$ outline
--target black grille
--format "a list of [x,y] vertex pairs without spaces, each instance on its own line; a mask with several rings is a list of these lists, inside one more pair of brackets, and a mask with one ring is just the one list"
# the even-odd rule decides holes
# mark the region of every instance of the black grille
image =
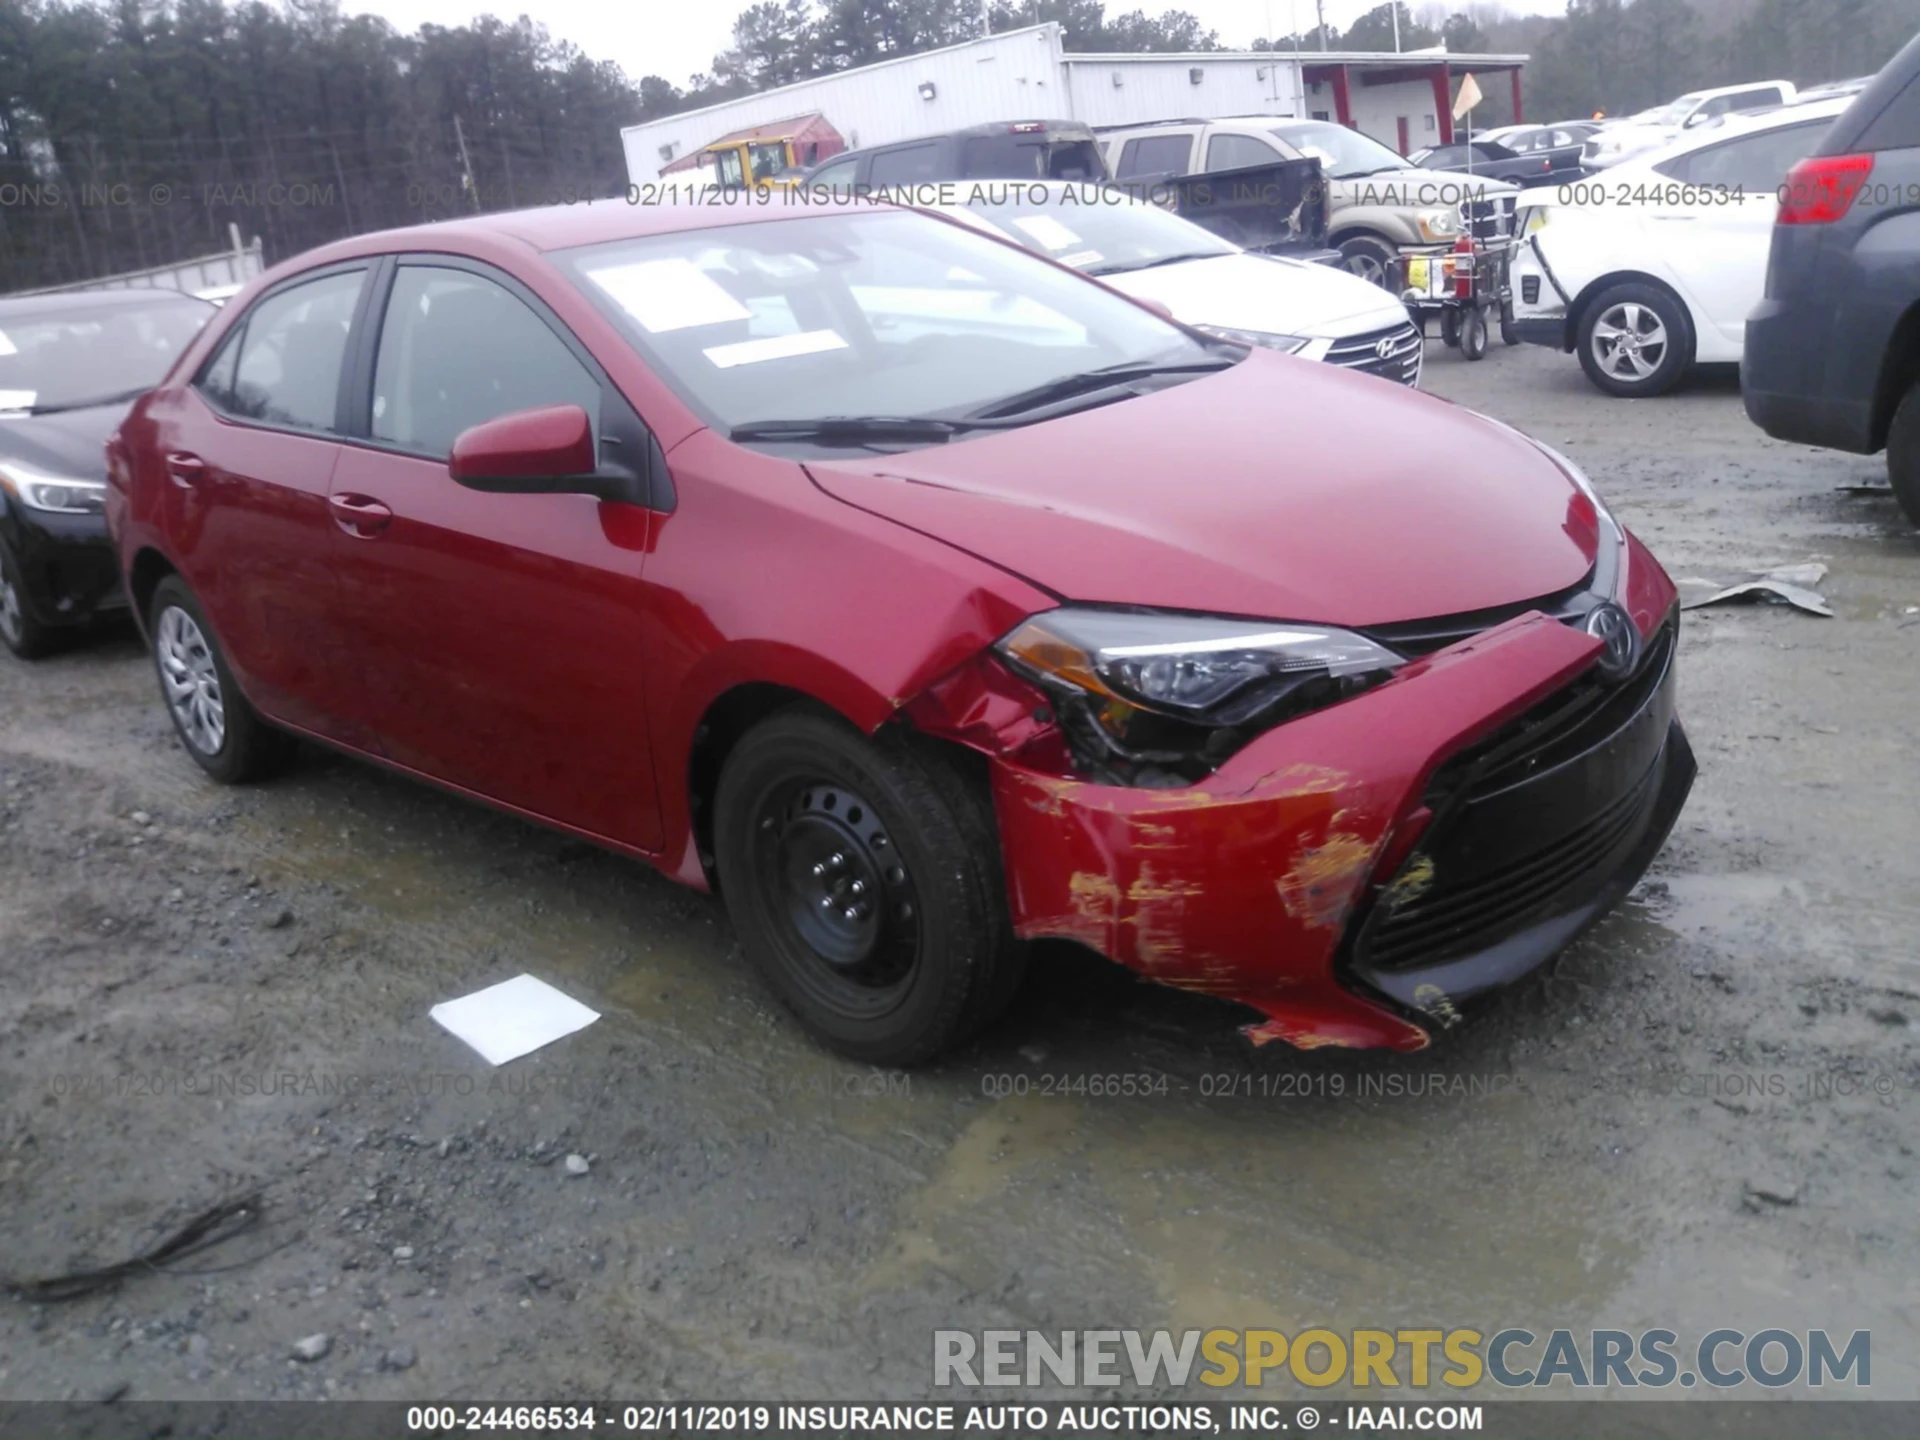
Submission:
[[1440,798],[1465,785],[1470,799],[1496,792],[1601,743],[1636,716],[1667,677],[1675,641],[1675,627],[1670,621],[1649,641],[1638,668],[1626,683],[1612,687],[1591,671],[1485,741],[1458,754],[1437,772],[1429,793]]
[[1517,195],[1509,192],[1464,202],[1462,209],[1475,239],[1483,241],[1509,239],[1515,234],[1515,220],[1517,209]]
[[1420,331],[1413,323],[1407,323],[1335,341],[1325,356],[1326,363],[1359,370],[1406,385],[1416,385],[1421,372],[1423,345]]
[[1609,861],[1635,838],[1647,813],[1660,772],[1655,766],[1638,784],[1584,824],[1522,864],[1456,887],[1437,887],[1386,911],[1370,937],[1367,959],[1374,968],[1387,971],[1432,964],[1486,948],[1551,906],[1564,887],[1584,874],[1609,867]]
[[[1569,907],[1569,892],[1583,877],[1610,874],[1640,837],[1655,801],[1662,768],[1653,763],[1572,828],[1530,848],[1504,829],[1508,821],[1543,810],[1537,787],[1588,757],[1603,755],[1651,711],[1657,717],[1670,702],[1658,693],[1669,680],[1676,636],[1671,620],[1652,637],[1634,674],[1624,684],[1608,685],[1591,670],[1492,736],[1449,760],[1428,786],[1426,801],[1436,815],[1431,832],[1393,882],[1385,888],[1359,942],[1365,969],[1385,973],[1432,965],[1490,948],[1510,936]],[[1528,830],[1553,819],[1547,814],[1526,824]]]

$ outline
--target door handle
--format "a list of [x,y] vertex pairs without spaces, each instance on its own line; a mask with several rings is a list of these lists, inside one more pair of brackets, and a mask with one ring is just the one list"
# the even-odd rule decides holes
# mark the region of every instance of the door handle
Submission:
[[165,469],[170,479],[181,488],[192,488],[205,474],[205,464],[198,456],[188,452],[170,452],[165,457]]
[[379,501],[363,495],[347,493],[329,495],[329,504],[336,522],[345,532],[358,538],[373,538],[386,529],[393,517],[391,509]]

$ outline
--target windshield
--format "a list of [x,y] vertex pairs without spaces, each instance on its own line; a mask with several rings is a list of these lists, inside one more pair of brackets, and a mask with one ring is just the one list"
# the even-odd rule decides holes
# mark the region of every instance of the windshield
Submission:
[[1038,187],[976,186],[960,192],[967,212],[990,223],[996,231],[1035,252],[1092,275],[1105,275],[1149,266],[1237,253],[1237,248],[1191,222],[1157,206],[1133,198],[1118,189],[1095,186],[1070,186],[1036,194]]
[[173,296],[150,304],[98,307],[47,296],[44,308],[0,315],[0,411],[72,408],[91,402],[103,403],[153,387],[215,311],[213,305]]
[[1215,362],[1219,355],[1176,326],[1117,295],[968,228],[921,213],[848,207],[821,214],[625,240],[561,252],[555,257],[681,396],[724,431],[768,420],[799,421],[866,416],[958,416],[1086,371],[1115,366]]
[[1330,178],[1354,178],[1387,170],[1413,168],[1406,160],[1389,148],[1345,126],[1328,122],[1297,122],[1272,128],[1271,133],[1306,156],[1320,160],[1325,174]]

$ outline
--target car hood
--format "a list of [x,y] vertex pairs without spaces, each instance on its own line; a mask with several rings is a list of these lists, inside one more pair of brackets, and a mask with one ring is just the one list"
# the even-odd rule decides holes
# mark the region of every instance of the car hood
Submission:
[[1348,272],[1328,266],[1245,253],[1238,253],[1098,277],[1125,293],[1164,304],[1181,322],[1276,333],[1340,338],[1407,323],[1406,309],[1380,288]]
[[0,417],[0,464],[11,460],[44,474],[87,480],[106,479],[104,444],[128,409],[125,402],[49,414]]
[[1064,599],[1348,625],[1368,625],[1462,613],[1548,596],[1582,581],[1593,562],[1597,537],[1588,503],[1557,465],[1518,433],[1434,397],[1338,368],[1257,349],[1232,369],[1148,395],[1029,426],[896,455],[807,463],[815,482],[834,498],[970,552]]
[[1372,175],[1339,179],[1339,183],[1350,188],[1355,197],[1351,203],[1422,208],[1444,207],[1470,197],[1461,193],[1463,182],[1471,181],[1476,190],[1483,185],[1488,196],[1515,192],[1520,188],[1511,182],[1476,174],[1470,177],[1463,172],[1415,168],[1383,171]]

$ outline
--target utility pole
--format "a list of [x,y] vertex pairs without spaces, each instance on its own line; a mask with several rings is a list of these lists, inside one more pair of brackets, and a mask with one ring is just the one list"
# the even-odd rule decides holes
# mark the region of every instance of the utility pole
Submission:
[[1324,0],[1315,0],[1316,17],[1319,43],[1319,48],[1324,54],[1328,49],[1324,13]]
[[481,209],[480,199],[459,115],[455,115],[456,136],[462,160],[463,170],[463,188],[467,190],[472,198],[474,212],[478,213]]
[[1401,50],[1400,30],[1398,18],[1398,13],[1400,6],[1400,0],[1390,0],[1390,12],[1392,20],[1393,50],[1397,55]]

